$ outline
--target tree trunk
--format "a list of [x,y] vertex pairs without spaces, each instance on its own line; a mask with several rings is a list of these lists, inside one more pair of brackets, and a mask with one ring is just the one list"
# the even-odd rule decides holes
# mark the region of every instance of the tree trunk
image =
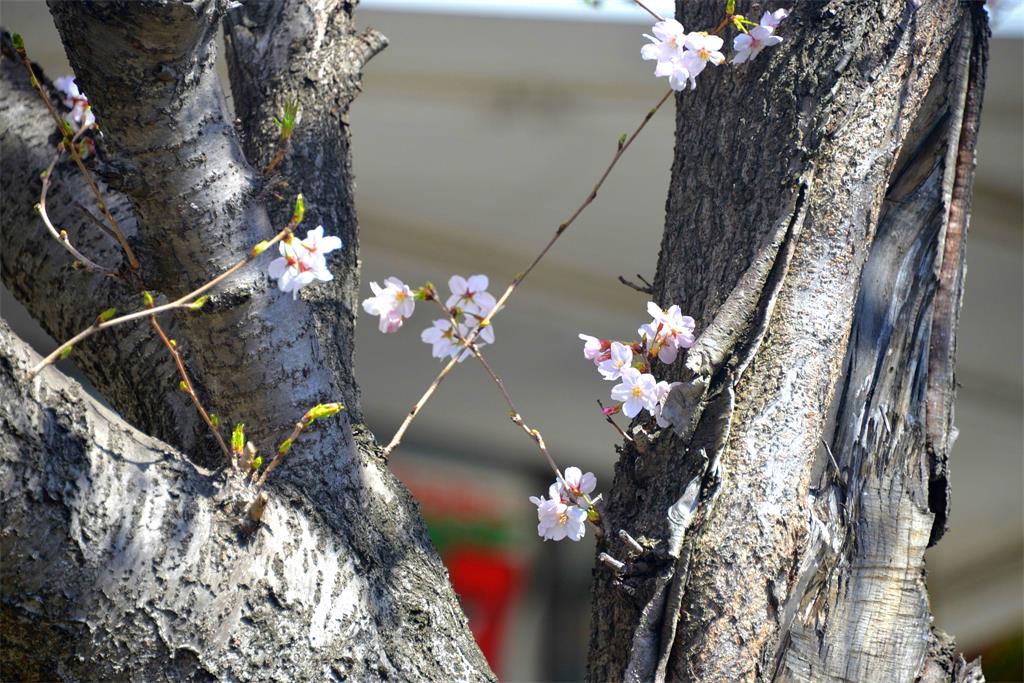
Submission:
[[[70,59],[106,133],[100,171],[107,200],[142,260],[141,283],[159,296],[174,297],[207,279],[285,223],[295,192],[307,194],[309,221],[346,240],[332,267],[337,279],[293,300],[279,294],[258,265],[231,279],[203,310],[169,320],[205,402],[228,421],[243,421],[264,454],[312,403],[341,399],[350,410],[304,435],[270,481],[271,500],[261,529],[248,536],[238,529],[246,494],[229,473],[211,471],[213,444],[176,386],[176,370],[144,324],[95,338],[75,349],[76,362],[126,421],[101,408],[52,367],[31,381],[24,371],[38,358],[0,324],[0,491],[4,497],[2,666],[6,675],[30,679],[491,679],[410,496],[387,468],[361,421],[350,359],[358,280],[358,242],[345,117],[364,63],[385,44],[376,33],[354,34],[350,2],[267,1],[230,10],[224,25],[240,132],[229,122],[213,63],[216,29],[227,3],[50,3]],[[681,382],[666,409],[675,429],[652,435],[635,426],[619,461],[603,518],[639,538],[645,551],[632,557],[612,534],[598,549],[630,561],[622,574],[596,571],[589,677],[593,680],[977,680],[981,669],[960,659],[950,638],[932,630],[924,584],[923,549],[941,536],[949,509],[947,459],[952,440],[953,357],[987,34],[980,5],[848,1],[798,4],[786,25],[786,41],[744,69],[706,73],[698,91],[678,95],[676,153],[654,296],[693,312],[703,333],[674,378]],[[1,106],[3,281],[55,337],[66,338],[106,307],[138,308],[138,289],[73,268],[30,211],[57,138],[5,39]],[[120,264],[121,252],[84,213],[92,200],[70,165],[63,165],[49,203],[51,212],[88,254],[105,264]],[[269,179],[261,175],[277,144],[270,119],[288,98],[300,101],[304,115],[284,163]],[[688,26],[714,24],[723,4],[684,2],[678,14]]]
[[[330,263],[336,279],[293,299],[276,291],[261,262],[242,271],[219,288],[202,312],[175,316],[171,325],[205,405],[231,423],[241,422],[266,459],[306,409],[317,403],[342,399],[349,410],[306,431],[268,482],[270,501],[261,528],[249,536],[239,530],[247,494],[231,475],[201,468],[219,461],[191,406],[175,391],[177,372],[145,324],[95,337],[76,348],[74,356],[101,393],[133,426],[98,408],[51,368],[31,382],[24,376],[30,353],[5,329],[2,334],[3,459],[3,666],[6,676],[73,679],[255,679],[386,678],[438,680],[492,679],[412,499],[390,472],[360,418],[351,354],[358,281],[358,247],[344,112],[358,90],[361,64],[385,44],[377,34],[354,35],[350,3],[279,2],[275,17],[257,16],[262,8],[234,10],[227,27],[234,48],[236,88],[248,88],[259,78],[274,93],[262,109],[238,97],[246,145],[227,118],[222,89],[213,67],[217,29],[228,2],[50,3],[80,87],[89,95],[105,134],[103,160],[94,162],[105,181],[106,196],[143,263],[133,286],[72,270],[66,254],[46,236],[31,210],[39,191],[38,171],[51,159],[57,137],[6,39],[2,69],[6,96],[0,106],[4,182],[16,190],[3,196],[3,281],[54,336],[64,338],[111,304],[128,311],[142,307],[139,287],[173,299],[216,274],[285,224],[297,191],[307,192],[307,216],[345,239],[345,251]],[[95,205],[67,164],[48,203],[76,243],[107,265],[120,263],[117,249],[75,205]],[[268,121],[280,99],[297,94],[306,110],[282,171],[265,180],[260,170],[274,143]],[[262,71],[242,74],[236,62],[270,36],[286,40],[284,49],[260,55]],[[257,44],[242,45],[243,27]]]
[[[980,665],[964,663],[948,636],[932,630],[925,584],[923,550],[942,535],[948,513],[947,457],[952,440],[953,351],[964,268],[964,244],[987,46],[987,27],[981,3],[848,2],[797,3],[785,25],[785,42],[745,69],[720,70],[677,99],[676,153],[655,287],[656,300],[692,311],[702,333],[673,378],[681,382],[665,407],[674,429],[648,435],[636,426],[621,453],[605,516],[609,526],[639,536],[645,552],[632,556],[614,534],[599,542],[598,550],[630,561],[622,573],[596,571],[589,676],[591,680],[931,681],[980,679]],[[683,24],[713,24],[720,3],[677,3]]]

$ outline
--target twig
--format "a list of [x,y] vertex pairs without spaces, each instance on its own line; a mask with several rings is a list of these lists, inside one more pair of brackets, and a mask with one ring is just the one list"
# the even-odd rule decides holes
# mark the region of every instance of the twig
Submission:
[[94,180],[85,166],[74,141],[77,136],[73,137],[68,134],[67,123],[60,117],[35,74],[24,47],[18,47],[17,51],[30,77],[30,81],[46,105],[49,112],[61,133],[63,137],[62,145],[66,147],[86,180],[96,198],[98,206],[110,223],[116,238],[126,255],[132,271],[138,271],[139,263],[118,224],[108,209]]
[[642,545],[627,532],[623,529],[619,529],[618,536],[628,548],[632,554],[637,555],[643,553],[644,549]]
[[102,330],[140,318],[170,310],[183,308],[191,305],[194,300],[248,264],[265,250],[291,233],[297,223],[294,219],[288,225],[268,241],[259,243],[246,256],[223,272],[201,286],[176,300],[165,304],[137,311],[104,321],[99,320],[62,344],[33,367],[29,373],[30,378],[43,368],[52,363],[70,347]]
[[[554,244],[583,211],[597,196],[598,192],[623,153],[627,150],[649,121],[673,93],[670,89],[644,117],[640,124],[624,142],[619,145],[612,159],[589,194],[568,219],[559,225],[553,236],[525,270],[514,278],[491,311],[482,319],[466,338],[466,344],[472,344],[485,326],[490,324],[491,320],[507,301],[518,286],[545,256]],[[405,432],[425,404],[457,363],[457,355],[448,362],[409,412],[383,451],[385,458],[399,445]]]
[[[604,415],[605,419],[618,433],[625,441],[632,442],[634,439],[630,436],[614,421],[610,415]],[[604,407],[601,401],[597,400],[598,405],[603,411]]]
[[177,366],[187,393],[204,421],[209,428],[222,451],[230,463],[234,464],[234,460],[230,451],[218,429],[213,423],[209,415],[201,403],[190,380],[180,354],[159,323],[155,315],[150,315],[151,324],[170,353]]
[[95,217],[90,210],[80,202],[75,201],[75,205],[86,218],[88,219],[105,234],[112,239],[116,240],[116,236],[107,224]]
[[[255,487],[258,495],[263,488],[268,476],[280,463],[290,449],[295,440],[304,430],[311,423],[303,419],[296,423],[294,429],[290,435],[279,447],[273,459],[264,470],[257,481]],[[260,498],[257,494],[256,500]]]
[[654,287],[649,281],[640,274],[636,274],[636,277],[645,284],[642,286],[632,282],[622,276],[618,276],[618,281],[623,284],[639,292],[650,295],[654,294]]
[[665,18],[660,15],[640,0],[634,0],[635,4],[636,4],[646,11],[659,21],[665,21]]
[[72,256],[88,270],[112,275],[116,274],[116,270],[99,265],[78,251],[71,243],[66,231],[57,229],[52,223],[47,212],[46,200],[51,178],[57,164],[63,153],[64,149],[60,148],[43,175],[39,202],[36,207],[43,222],[49,232]]
[[625,569],[625,563],[617,560],[605,552],[601,552],[598,557],[598,560],[610,568],[616,574],[622,573]]
[[263,176],[270,176],[277,167],[284,159],[288,146],[288,140],[279,142],[275,155],[263,172]]
[[[533,441],[559,480],[563,479],[562,473],[547,449],[542,436],[539,431],[526,424],[501,379],[483,356],[478,346],[474,343],[468,341],[459,328],[457,320],[450,310],[443,304],[437,295],[436,291],[433,291],[431,297],[441,308],[445,313],[463,347],[469,350],[479,361],[500,391],[509,407],[511,421],[522,429],[527,436]],[[461,355],[461,351],[456,356]]]

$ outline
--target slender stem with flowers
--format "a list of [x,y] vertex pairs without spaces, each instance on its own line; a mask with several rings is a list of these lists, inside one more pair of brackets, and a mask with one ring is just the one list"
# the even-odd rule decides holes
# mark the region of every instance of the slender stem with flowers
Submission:
[[269,247],[292,235],[293,228],[298,225],[294,217],[289,224],[269,240],[261,242],[254,246],[247,255],[211,280],[174,301],[105,320],[98,320],[62,344],[33,367],[29,373],[30,377],[69,352],[74,345],[103,330],[141,318],[176,309],[201,307],[206,300],[201,296],[250,263]]
[[50,114],[64,137],[62,144],[69,152],[96,198],[97,205],[109,222],[117,240],[125,253],[132,271],[137,271],[140,265],[124,234],[121,230],[116,220],[110,212],[95,181],[85,165],[75,142],[77,135],[73,138],[69,131],[69,126],[58,114],[35,74],[32,66],[19,35],[15,47],[25,67],[29,74],[31,83],[45,103]]
[[[600,189],[618,161],[651,119],[668,99],[672,93],[670,89],[646,115],[636,129],[624,140],[618,146],[610,162],[588,195],[566,220],[559,225],[552,237],[526,269],[513,279],[495,305],[465,338],[467,344],[473,343],[484,328],[488,326],[494,316],[508,300],[516,289],[546,255],[555,243],[577,218],[596,198]],[[401,440],[411,423],[457,363],[457,357],[453,357],[444,367],[409,412],[384,449],[385,458],[400,444]]]

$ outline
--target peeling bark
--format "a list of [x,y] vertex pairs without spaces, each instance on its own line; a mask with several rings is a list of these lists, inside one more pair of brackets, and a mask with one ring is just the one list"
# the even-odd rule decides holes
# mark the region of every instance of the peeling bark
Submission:
[[[797,5],[786,23],[786,42],[750,69],[710,75],[699,98],[686,93],[677,97],[677,149],[655,289],[656,300],[695,312],[701,334],[684,363],[668,369],[679,382],[665,410],[675,429],[646,434],[638,423],[621,455],[604,519],[638,537],[645,549],[619,576],[596,572],[589,678],[595,680],[848,680],[866,681],[967,680],[981,669],[958,660],[948,638],[931,633],[922,552],[940,534],[946,516],[945,460],[950,442],[953,344],[961,284],[963,243],[987,33],[981,7],[952,3],[852,2]],[[812,476],[828,457],[821,446],[836,388],[841,398],[833,447],[842,477],[825,461],[826,482],[812,487]],[[684,541],[678,545],[671,511],[695,480],[701,486]],[[680,3],[677,14],[686,25],[712,23],[718,7]],[[627,552],[610,534],[597,549],[615,556]]]

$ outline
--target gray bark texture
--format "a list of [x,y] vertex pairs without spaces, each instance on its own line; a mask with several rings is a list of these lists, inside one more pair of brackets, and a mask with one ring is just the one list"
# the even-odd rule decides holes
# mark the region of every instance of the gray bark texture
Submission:
[[[597,548],[628,563],[615,574],[599,563],[595,576],[589,673],[590,680],[799,681],[981,681],[980,662],[964,663],[949,636],[933,630],[925,585],[924,550],[942,536],[949,511],[948,455],[953,439],[952,412],[955,335],[964,274],[964,245],[989,32],[981,3],[848,0],[796,3],[781,30],[786,41],[748,66],[705,74],[697,91],[677,96],[676,150],[654,296],[662,305],[679,304],[698,320],[698,339],[684,362],[665,370],[678,382],[665,408],[672,430],[636,423],[622,448],[604,517],[609,532]],[[686,27],[716,24],[720,3],[678,2],[677,15]],[[644,551],[634,552],[617,536],[620,528],[639,539]]]
[[[121,418],[103,410],[51,367],[30,382],[24,374],[32,355],[5,327],[0,335],[2,543],[2,660],[5,679],[262,680],[492,680],[410,494],[389,470],[360,416],[351,355],[358,281],[358,244],[345,117],[365,62],[386,43],[377,33],[354,34],[351,3],[293,1],[232,7],[226,2],[51,2],[50,7],[81,88],[88,94],[104,133],[99,158],[90,162],[142,265],[139,272],[112,279],[74,269],[31,210],[58,137],[5,36],[0,131],[3,148],[3,281],[55,338],[67,338],[112,304],[124,311],[142,308],[141,288],[169,300],[208,280],[285,225],[298,191],[308,199],[304,230],[319,223],[345,240],[343,253],[330,255],[335,280],[291,298],[278,292],[265,272],[271,253],[225,282],[201,312],[164,316],[205,404],[229,425],[240,421],[266,461],[305,411],[317,403],[341,400],[349,409],[306,430],[268,482],[269,502],[260,527],[252,534],[241,530],[251,493],[230,473],[188,400],[175,390],[178,378],[170,357],[145,322],[93,337],[75,348],[74,359]],[[96,206],[70,163],[59,165],[47,207],[85,254],[110,267],[123,261],[117,247],[85,213]],[[268,179],[260,173],[275,144],[270,119],[284,98],[298,96],[304,113],[283,165]],[[213,67],[218,27],[225,15],[240,128],[229,121],[221,84]]]
[[[346,244],[331,260],[334,282],[304,291],[297,302],[275,290],[262,261],[227,281],[202,312],[166,316],[205,404],[231,424],[241,421],[265,457],[311,404],[341,399],[349,409],[305,433],[269,481],[270,502],[258,531],[240,529],[248,492],[221,464],[213,443],[177,385],[176,369],[145,323],[93,338],[75,348],[75,361],[119,415],[102,408],[53,367],[30,380],[25,372],[38,358],[0,322],[1,668],[9,679],[257,680],[491,679],[410,495],[390,472],[361,420],[351,355],[359,273],[347,117],[364,65],[386,42],[376,32],[355,33],[350,1],[268,0],[231,8],[222,0],[83,3],[50,1],[77,77],[105,130],[99,158],[90,161],[143,266],[130,276],[116,243],[97,228],[92,199],[70,162],[57,166],[49,212],[87,255],[126,274],[121,280],[74,269],[31,210],[58,137],[5,38],[0,103],[2,280],[54,337],[67,338],[107,307],[139,309],[141,287],[170,299],[207,280],[286,223],[295,193],[306,194],[308,227],[321,223]],[[637,423],[621,453],[603,515],[607,530],[637,536],[644,552],[633,553],[609,532],[597,549],[627,561],[624,572],[595,571],[590,680],[980,681],[980,665],[963,661],[950,637],[932,629],[924,580],[923,550],[941,537],[950,510],[947,461],[952,441],[953,358],[987,38],[983,9],[952,1],[840,0],[797,4],[784,25],[785,41],[742,69],[707,70],[697,92],[677,96],[676,152],[654,294],[661,304],[677,303],[698,319],[699,339],[683,363],[664,369],[680,382],[666,408],[673,430]],[[299,100],[304,114],[282,164],[267,178],[261,172],[275,153],[274,117],[287,100]],[[223,19],[237,122],[230,121],[213,61]],[[680,2],[678,15],[688,27],[717,24],[723,2]]]

